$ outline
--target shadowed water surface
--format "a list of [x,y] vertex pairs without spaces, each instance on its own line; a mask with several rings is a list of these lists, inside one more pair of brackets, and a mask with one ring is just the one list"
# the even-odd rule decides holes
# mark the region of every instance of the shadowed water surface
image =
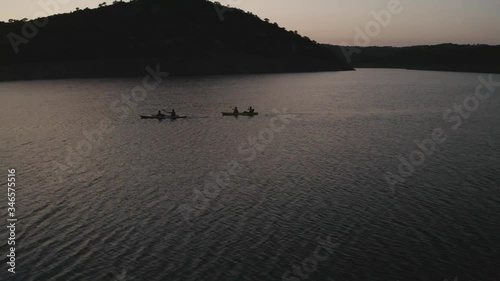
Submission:
[[[373,69],[353,72],[169,78],[142,101],[125,108],[122,100],[142,79],[100,79],[12,82],[0,83],[1,169],[17,168],[17,201],[18,229],[16,276],[6,272],[7,244],[1,243],[2,265],[0,280],[281,280],[285,271],[292,271],[287,280],[450,280],[457,276],[462,280],[499,280],[500,246],[500,126],[499,99],[496,92],[455,131],[443,118],[443,113],[475,92],[479,74]],[[429,138],[435,128],[442,128],[449,138],[404,182],[397,185],[393,194],[383,176],[387,170],[397,174],[398,156],[407,157],[417,147],[414,141]],[[236,161],[241,167],[206,204],[199,214],[187,221],[178,206],[200,207],[199,194],[230,161]],[[292,268],[313,255],[319,240],[328,238],[336,247],[326,261],[306,265],[314,271],[297,275]],[[163,122],[139,119],[137,115],[155,113],[159,108],[174,109],[189,119]],[[255,117],[222,117],[220,113],[238,105],[241,110],[251,105],[261,114]],[[252,161],[248,142],[262,134],[269,143],[260,147]],[[109,130],[99,138],[94,134],[101,120],[110,120]],[[269,129],[283,126],[280,116],[293,114],[282,131],[269,135]],[[87,134],[96,140],[90,147],[79,147]],[[1,241],[7,241],[7,230],[0,231]],[[2,218],[7,216],[6,204],[1,204]],[[87,156],[74,156],[81,149],[87,150]],[[6,186],[5,173],[0,183]]]

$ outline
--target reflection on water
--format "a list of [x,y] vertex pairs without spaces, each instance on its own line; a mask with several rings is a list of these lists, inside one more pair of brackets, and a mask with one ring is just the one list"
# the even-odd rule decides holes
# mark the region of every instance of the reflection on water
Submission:
[[[435,128],[449,126],[443,119],[443,112],[474,92],[478,75],[474,74],[375,69],[341,73],[317,73],[169,78],[142,101],[123,101],[141,79],[105,79],[9,82],[0,84],[0,119],[3,168],[17,168],[19,220],[18,272],[14,277],[1,270],[1,280],[156,280],[281,280],[284,274],[291,280],[441,280],[458,276],[460,280],[494,280],[498,279],[500,199],[499,100],[495,95],[449,136],[448,140],[392,194],[383,176],[386,171],[397,168],[399,156],[406,156],[417,147],[413,141],[426,139]],[[171,121],[141,120],[138,116],[172,108],[188,119]],[[314,255],[319,240],[329,241],[335,250],[323,261],[303,266],[303,261]],[[231,110],[234,106],[255,108],[259,117],[222,117],[220,112]],[[288,123],[274,119],[287,114],[294,116]],[[186,220],[186,206],[197,213]],[[1,243],[0,250],[5,254],[8,245]],[[230,178],[217,178],[226,171]],[[237,165],[230,174],[227,165]],[[0,211],[7,214],[3,204]]]

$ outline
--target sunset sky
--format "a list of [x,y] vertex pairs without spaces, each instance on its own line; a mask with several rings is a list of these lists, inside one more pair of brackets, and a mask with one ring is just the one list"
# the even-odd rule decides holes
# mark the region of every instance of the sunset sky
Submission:
[[[420,0],[416,1],[406,0],[401,0],[402,11],[399,15],[394,15],[388,26],[382,28],[380,34],[370,39],[370,45],[395,45],[399,46],[423,44],[454,43],[462,43],[473,44],[477,43],[500,44],[500,0],[482,0],[478,1],[462,0]],[[263,18],[267,18],[290,30],[297,30],[301,34],[323,43],[354,45],[355,28],[365,29],[366,24],[373,20],[372,11],[377,12],[387,8],[387,4],[392,0],[365,0],[361,1],[345,0],[219,0],[219,2],[253,12]],[[6,21],[10,19],[33,18],[37,12],[44,11],[38,2],[49,2],[50,0],[1,0],[0,21]],[[73,11],[77,7],[95,7],[104,0],[53,0],[51,1],[68,2],[60,5],[59,13]]]

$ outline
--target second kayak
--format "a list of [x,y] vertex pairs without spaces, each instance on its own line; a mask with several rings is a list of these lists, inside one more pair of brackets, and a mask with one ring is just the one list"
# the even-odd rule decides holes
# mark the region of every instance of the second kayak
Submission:
[[246,111],[244,112],[237,113],[231,112],[222,112],[222,115],[225,116],[253,116],[258,115],[258,112],[253,112],[251,113]]

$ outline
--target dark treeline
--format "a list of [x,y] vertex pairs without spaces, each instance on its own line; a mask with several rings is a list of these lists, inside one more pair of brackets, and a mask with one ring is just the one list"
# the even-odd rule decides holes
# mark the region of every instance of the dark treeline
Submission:
[[339,46],[329,46],[340,54],[345,53],[351,58],[351,66],[361,68],[404,68],[409,69],[432,70],[472,72],[500,73],[500,46],[443,44],[431,46],[395,47],[350,47],[344,48],[342,52]]
[[[101,5],[96,9],[78,10],[72,13],[51,16],[35,23],[47,20],[46,26],[37,28],[36,35],[26,37],[23,33],[28,25],[34,26],[35,22],[25,20],[0,23],[0,80],[81,77],[130,76],[145,74],[144,65],[161,63],[162,70],[177,74],[219,74],[346,70],[351,68],[329,50],[306,37],[285,29],[267,19],[262,20],[255,15],[234,8],[230,9],[205,0],[137,0],[129,3],[116,2],[109,6]],[[12,42],[19,50],[16,55]]]

